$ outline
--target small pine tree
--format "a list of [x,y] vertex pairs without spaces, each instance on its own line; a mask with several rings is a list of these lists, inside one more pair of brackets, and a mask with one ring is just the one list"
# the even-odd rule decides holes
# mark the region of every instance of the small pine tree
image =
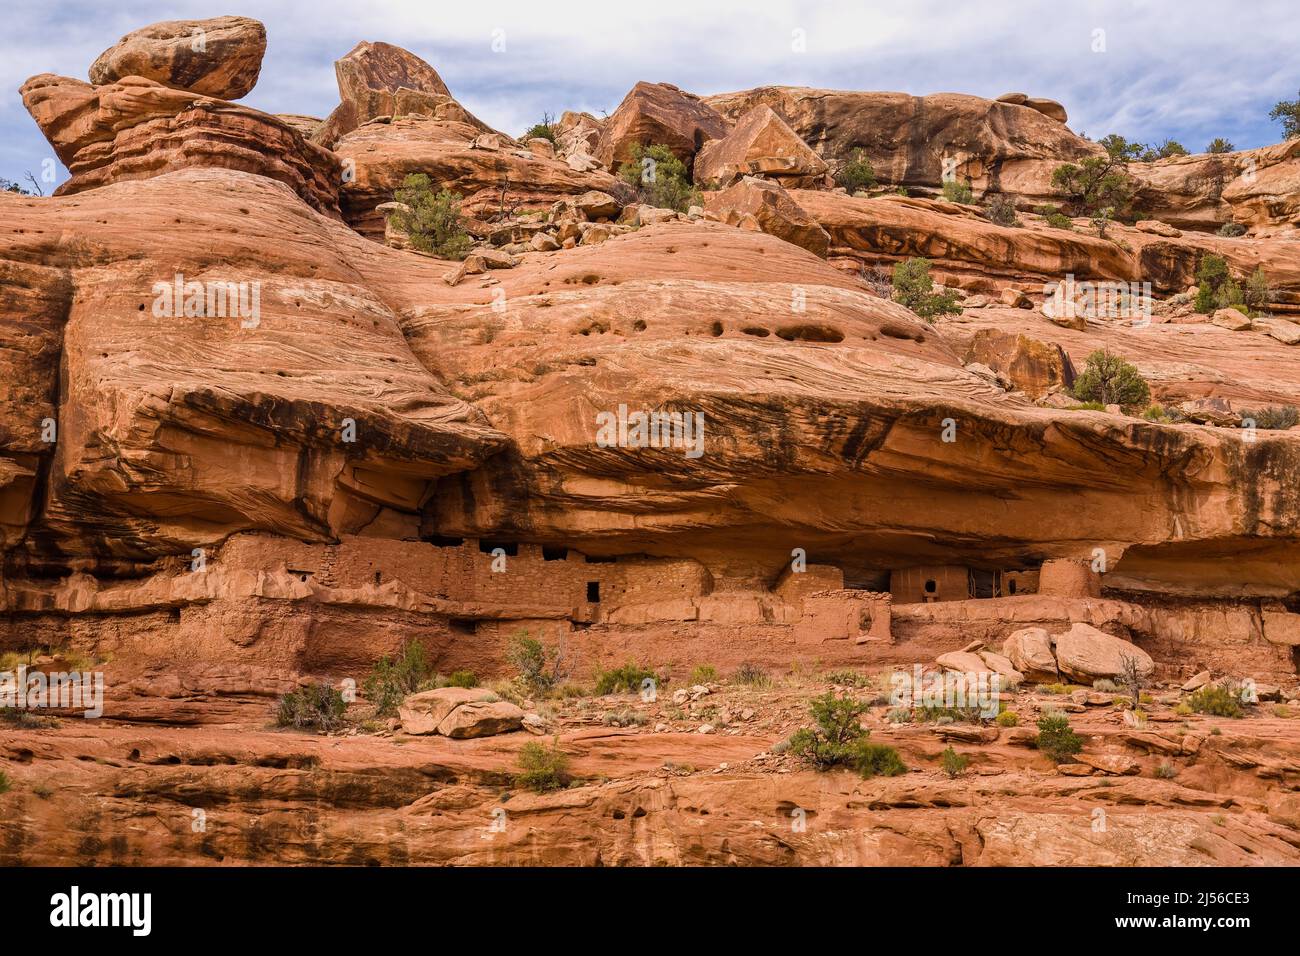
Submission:
[[893,299],[927,320],[932,321],[935,316],[945,314],[959,314],[961,309],[957,302],[957,294],[950,290],[940,293],[934,292],[929,259],[915,257],[895,264],[892,277]]
[[1217,137],[1206,146],[1205,152],[1213,154],[1229,153],[1235,151],[1236,147],[1229,141],[1221,137]]
[[1037,723],[1038,730],[1037,747],[1054,761],[1059,763],[1082,750],[1082,740],[1071,728],[1067,718],[1061,715],[1044,715]]
[[1269,119],[1276,121],[1281,121],[1283,128],[1283,138],[1287,140],[1300,137],[1300,94],[1297,99],[1292,101],[1283,100],[1278,102],[1269,113]]
[[1102,349],[1093,352],[1087,357],[1084,370],[1076,379],[1073,388],[1073,395],[1082,402],[1096,402],[1102,405],[1115,404],[1127,409],[1146,406],[1150,398],[1150,388],[1136,367],[1106,350]]
[[395,194],[396,201],[404,204],[410,211],[399,211],[396,216],[396,226],[408,234],[411,244],[418,250],[443,258],[456,260],[464,259],[473,245],[473,241],[463,228],[460,212],[461,196],[444,189],[435,193],[429,175],[418,173],[407,176]]
[[850,158],[836,172],[834,176],[836,184],[842,187],[851,195],[861,190],[869,189],[876,184],[876,176],[872,164],[862,149],[855,149]]

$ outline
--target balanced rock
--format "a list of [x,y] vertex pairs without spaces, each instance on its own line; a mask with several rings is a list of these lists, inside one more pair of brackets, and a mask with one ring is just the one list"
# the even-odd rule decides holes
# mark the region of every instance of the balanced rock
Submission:
[[1026,627],[1013,632],[1007,639],[1003,647],[1003,654],[1017,670],[1032,680],[1056,680],[1058,676],[1057,662],[1052,650],[1052,640],[1047,630],[1041,627]]
[[634,146],[656,144],[664,145],[680,159],[688,162],[707,141],[725,136],[731,126],[726,119],[700,99],[671,85],[639,82],[629,92],[612,115],[603,123],[594,156],[610,169],[615,169],[622,163],[632,159]]
[[225,100],[235,100],[247,95],[256,84],[266,46],[266,33],[263,24],[256,20],[238,16],[225,16],[210,19],[162,21],[131,32],[100,54],[89,69],[89,80],[96,86],[108,85],[129,76],[143,77],[173,88]]
[[1073,679],[1089,684],[1099,678],[1116,678],[1124,675],[1127,660],[1136,661],[1139,676],[1148,677],[1154,670],[1154,662],[1146,652],[1132,643],[1106,633],[1088,624],[1077,622],[1067,631],[1057,634],[1053,638],[1057,663],[1060,671]]
[[398,708],[403,732],[416,735],[439,734],[456,738],[485,736],[517,729],[522,725],[525,714],[521,708],[501,699],[493,692],[480,688],[445,687],[409,695]]
[[705,202],[705,209],[716,214],[724,222],[744,228],[746,218],[750,219],[764,232],[775,236],[825,258],[829,248],[830,238],[826,231],[778,184],[747,176],[726,189],[708,193]]
[[819,156],[767,105],[759,105],[743,116],[725,137],[705,143],[696,158],[692,174],[696,182],[715,182],[720,186],[726,186],[746,175],[758,175],[775,178],[787,185],[807,186],[824,177],[828,168],[826,162]]

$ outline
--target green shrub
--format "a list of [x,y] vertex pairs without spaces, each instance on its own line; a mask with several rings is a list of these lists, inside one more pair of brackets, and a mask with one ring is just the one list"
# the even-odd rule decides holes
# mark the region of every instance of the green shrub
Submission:
[[940,293],[933,292],[934,283],[930,275],[930,263],[928,259],[916,257],[894,264],[892,276],[893,299],[911,310],[919,316],[931,321],[937,315],[961,313],[961,309],[957,301],[957,293],[950,290]]
[[1188,150],[1175,140],[1167,139],[1155,146],[1146,147],[1141,157],[1144,162],[1151,162],[1173,156],[1183,156],[1188,155]]
[[446,681],[446,686],[462,688],[473,688],[478,686],[478,680],[476,674],[472,671],[465,669],[453,671]]
[[385,655],[376,663],[362,685],[363,696],[374,706],[376,716],[384,717],[394,715],[404,698],[418,691],[431,674],[423,645],[417,641],[407,641],[399,650],[394,660]]
[[952,779],[964,773],[969,764],[969,758],[956,752],[952,747],[948,746],[941,754],[941,766],[944,773]]
[[1273,293],[1269,286],[1268,279],[1260,266],[1248,277],[1244,291],[1244,303],[1250,314],[1256,313],[1265,307],[1272,297]]
[[6,774],[2,771],[0,771],[0,794],[8,792],[11,788],[11,784]]
[[1283,125],[1283,138],[1287,140],[1300,137],[1300,97],[1293,101],[1280,100],[1272,109],[1269,114],[1270,120],[1281,121]]
[[1177,776],[1177,770],[1173,765],[1166,761],[1161,763],[1155,770],[1155,776],[1160,779],[1172,779]]
[[1059,207],[1053,204],[1046,204],[1038,206],[1036,211],[1051,227],[1068,230],[1074,230],[1074,225],[1072,219],[1060,211]]
[[557,135],[554,129],[554,117],[548,113],[544,113],[542,121],[534,125],[524,132],[521,138],[525,143],[531,138],[545,138],[555,145],[557,141]]
[[631,662],[622,666],[608,670],[597,671],[595,682],[595,695],[602,696],[617,693],[632,693],[640,691],[642,683],[645,679],[658,680],[654,671]]
[[1257,429],[1272,430],[1286,430],[1296,425],[1300,420],[1300,413],[1295,405],[1265,407],[1255,410],[1243,410],[1241,414],[1243,419],[1253,419]]
[[686,167],[667,146],[635,144],[632,151],[632,159],[620,165],[617,176],[638,190],[640,200],[652,206],[684,212],[700,202],[699,191],[692,186]]
[[430,179],[426,174],[418,173],[407,176],[395,194],[395,200],[406,205],[410,210],[395,213],[396,226],[408,234],[412,246],[418,250],[446,259],[463,259],[474,245],[473,240],[463,228],[460,212],[460,195],[446,190],[435,192]]
[[[1194,308],[1198,313],[1210,314],[1219,309],[1245,304],[1246,298],[1242,288],[1230,274],[1226,260],[1219,256],[1207,252],[1202,258],[1197,269],[1196,276],[1198,291],[1194,301]],[[1265,281],[1264,299],[1267,299],[1266,282],[1260,272],[1260,281]]]
[[764,689],[770,687],[772,683],[771,678],[767,671],[758,665],[750,662],[744,662],[734,671],[730,679],[732,683],[749,686],[756,689]]
[[506,660],[517,672],[518,679],[528,693],[537,696],[547,696],[569,675],[562,651],[557,647],[546,648],[539,640],[529,637],[526,631],[512,636],[507,643]]
[[1217,235],[1221,237],[1238,237],[1244,235],[1247,230],[1245,226],[1236,222],[1228,222],[1221,226],[1217,231]]
[[1116,143],[1109,137],[1101,143],[1107,147],[1107,157],[1087,157],[1078,163],[1065,163],[1055,169],[1052,176],[1052,185],[1064,194],[1067,201],[1078,215],[1091,215],[1103,208],[1110,207],[1118,214],[1126,213],[1137,191],[1137,184],[1126,172],[1127,161],[1133,157],[1134,144]]
[[1134,366],[1106,350],[1102,349],[1093,352],[1087,357],[1084,370],[1076,379],[1072,389],[1073,396],[1084,402],[1096,401],[1103,405],[1116,404],[1126,409],[1144,406],[1149,402],[1150,394],[1149,386]]
[[327,731],[335,729],[342,724],[346,705],[341,692],[327,683],[320,682],[310,684],[285,694],[281,697],[277,714],[277,722],[279,726],[301,729],[311,727]]
[[1236,147],[1229,141],[1221,137],[1217,137],[1205,147],[1205,152],[1213,154],[1227,153],[1235,151]]
[[1175,420],[1166,410],[1162,405],[1157,403],[1149,405],[1143,413],[1143,418],[1149,421],[1161,423],[1169,423]]
[[521,771],[514,776],[515,785],[535,792],[542,793],[566,788],[571,781],[568,757],[560,750],[557,737],[549,747],[533,740],[523,745],[517,759]]
[[836,685],[860,688],[869,687],[873,682],[869,675],[854,670],[838,670],[825,673],[824,678],[827,682]]
[[1243,716],[1240,696],[1222,685],[1207,685],[1192,693],[1185,702],[1197,713],[1228,718],[1239,718]]
[[823,770],[839,766],[850,766],[864,777],[883,775],[890,776],[905,772],[906,768],[894,748],[869,742],[869,732],[860,726],[860,717],[870,709],[867,703],[848,697],[836,697],[831,691],[809,701],[810,712],[817,726],[798,730],[789,739],[789,752]]
[[1011,227],[1019,226],[1020,222],[1014,203],[1003,194],[997,193],[989,197],[986,214],[990,221],[1002,226]]
[[715,668],[711,665],[697,665],[692,671],[690,678],[691,685],[709,684],[716,681],[718,676]]
[[1058,763],[1082,750],[1082,740],[1071,728],[1067,718],[1060,715],[1044,715],[1037,723],[1038,729],[1037,748]]
[[1088,402],[1083,402],[1071,409],[1072,410],[1080,410],[1105,411],[1106,407],[1104,403],[1097,401],[1086,401]]
[[862,149],[855,149],[849,160],[842,164],[833,176],[837,185],[842,187],[851,195],[861,190],[869,189],[876,184],[876,176],[871,162],[865,155]]
[[1039,685],[1039,692],[1055,695],[1062,695],[1070,693],[1070,686],[1058,683]]
[[962,183],[955,180],[942,182],[942,194],[944,199],[951,202],[963,204],[972,204],[974,200],[972,188],[969,184]]
[[1010,710],[1004,710],[995,718],[995,722],[998,726],[1006,728],[1014,727],[1019,724],[1018,714],[1014,711]]

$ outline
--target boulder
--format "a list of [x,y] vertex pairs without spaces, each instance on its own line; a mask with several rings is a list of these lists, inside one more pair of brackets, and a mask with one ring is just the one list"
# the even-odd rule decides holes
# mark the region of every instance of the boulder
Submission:
[[1210,320],[1212,324],[1230,331],[1245,331],[1251,329],[1252,325],[1251,319],[1239,310],[1232,308],[1225,308],[1216,310]]
[[1002,654],[1011,662],[1015,669],[1031,680],[1042,681],[1054,681],[1058,679],[1057,662],[1052,650],[1051,638],[1046,629],[1039,627],[1026,627],[1013,632],[1003,645]]
[[961,673],[976,673],[985,672],[989,669],[981,657],[975,653],[962,651],[940,654],[936,659],[936,664],[950,671]]
[[516,705],[504,700],[477,700],[461,704],[451,711],[437,726],[437,733],[455,739],[475,738],[509,732],[520,729],[526,713]]
[[409,734],[423,735],[436,733],[439,724],[461,705],[469,703],[490,703],[500,700],[493,692],[480,688],[444,687],[418,693],[406,697],[399,706],[399,716],[403,731]]
[[1254,328],[1261,331],[1286,345],[1293,345],[1300,344],[1300,324],[1282,319],[1264,317],[1253,320]]
[[1024,105],[1059,123],[1064,124],[1068,122],[1068,115],[1063,105],[1054,100],[1036,97],[1027,97]]
[[594,153],[596,159],[612,170],[632,159],[634,146],[665,145],[677,157],[688,163],[707,140],[723,138],[731,126],[724,117],[697,97],[669,84],[638,82],[603,124]]
[[1000,675],[1004,680],[1005,685],[1014,687],[1023,682],[1024,676],[1014,665],[1010,659],[1002,654],[988,650],[981,650],[976,652],[983,662],[986,668]]
[[574,206],[590,220],[615,217],[620,213],[621,205],[616,198],[604,192],[592,190],[584,193],[574,200]]
[[1076,754],[1073,759],[1077,762],[1108,775],[1136,775],[1140,773],[1141,767],[1138,761],[1131,757],[1120,754]]
[[1181,690],[1187,692],[1193,692],[1203,687],[1211,681],[1211,673],[1207,669],[1199,672],[1189,679],[1181,686]]
[[1143,220],[1137,222],[1135,228],[1140,231],[1169,238],[1174,238],[1182,236],[1182,232],[1175,227],[1159,220]]
[[813,185],[824,178],[828,168],[826,162],[819,156],[767,105],[759,105],[743,116],[726,136],[703,144],[695,160],[693,176],[697,183],[712,182],[725,187],[745,175],[758,175],[776,179],[788,185]]
[[1105,633],[1088,624],[1077,622],[1068,630],[1054,635],[1053,640],[1058,667],[1062,673],[1082,683],[1089,683],[1098,678],[1116,678],[1123,675],[1125,659],[1130,658],[1137,660],[1140,676],[1149,676],[1154,670],[1154,662],[1146,652],[1132,643]]
[[1241,416],[1232,409],[1231,401],[1221,398],[1202,398],[1183,402],[1177,407],[1188,420],[1196,423],[1222,427],[1235,427],[1241,422]]
[[436,71],[426,62],[403,48],[387,43],[362,41],[334,64],[340,103],[315,133],[314,141],[332,149],[340,138],[368,122],[383,116],[422,115],[465,123],[483,132],[490,132],[489,128],[466,111],[454,99]]
[[825,230],[777,183],[746,176],[726,189],[707,193],[705,201],[706,210],[717,215],[721,221],[743,228],[748,224],[747,219],[764,232],[775,236],[825,258],[828,252],[830,239]]
[[235,100],[247,95],[256,84],[266,46],[266,30],[260,21],[238,16],[223,16],[211,19],[162,21],[128,33],[96,59],[89,70],[89,80],[97,86],[110,84],[129,76],[144,77],[168,87],[225,100]]
[[1075,371],[1066,352],[1057,344],[1050,344],[1020,333],[1006,332],[995,329],[981,329],[974,335],[964,361],[984,364],[1008,380],[1017,389],[1033,400],[1041,399],[1054,388],[1067,386],[1073,383]]

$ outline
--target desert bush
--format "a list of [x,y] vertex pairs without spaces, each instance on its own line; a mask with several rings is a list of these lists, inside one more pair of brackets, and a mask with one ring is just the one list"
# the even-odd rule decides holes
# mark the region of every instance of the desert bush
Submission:
[[1300,412],[1292,404],[1282,406],[1269,406],[1254,410],[1243,410],[1241,414],[1243,419],[1253,419],[1256,429],[1273,430],[1286,430],[1296,425],[1300,420]]
[[533,740],[523,745],[517,758],[520,772],[515,775],[514,781],[517,786],[540,793],[563,789],[571,782],[568,758],[559,747],[557,737],[549,747]]
[[1300,96],[1296,100],[1290,101],[1283,100],[1278,102],[1269,113],[1269,119],[1276,121],[1281,121],[1283,126],[1283,138],[1287,140],[1300,137]]
[[842,187],[851,195],[860,190],[868,189],[876,184],[876,177],[872,164],[861,149],[855,149],[848,160],[835,172],[834,179],[837,185]]
[[1222,225],[1219,229],[1216,234],[1221,237],[1238,237],[1244,235],[1247,230],[1245,226],[1236,222],[1229,222]]
[[767,671],[758,665],[750,662],[744,662],[734,671],[730,679],[732,683],[744,685],[757,689],[764,689],[770,687],[772,683],[771,678]]
[[1256,314],[1267,305],[1272,297],[1273,293],[1269,286],[1267,277],[1263,271],[1262,267],[1257,267],[1255,271],[1248,277],[1243,294],[1244,298],[1244,304],[1251,314]]
[[894,265],[892,277],[893,299],[928,321],[936,316],[946,314],[959,314],[961,309],[957,301],[957,293],[950,290],[940,293],[934,292],[934,284],[930,274],[930,263],[927,258],[913,257]]
[[1077,377],[1072,389],[1073,396],[1083,402],[1095,401],[1103,405],[1116,404],[1128,409],[1146,405],[1150,397],[1149,385],[1134,366],[1106,350],[1102,349],[1093,352],[1087,357],[1084,370]]
[[1213,154],[1217,154],[1233,152],[1236,148],[1233,143],[1221,137],[1216,137],[1205,147],[1205,152]]
[[1004,194],[999,193],[991,195],[986,210],[986,214],[990,221],[1003,226],[1010,227],[1020,226],[1020,222],[1014,202],[1010,201]]
[[1091,218],[1090,223],[1096,230],[1099,238],[1106,238],[1106,231],[1109,226],[1114,210],[1110,207],[1104,207],[1096,212]]
[[1175,140],[1167,139],[1161,143],[1154,146],[1146,147],[1141,157],[1144,162],[1151,162],[1173,156],[1183,156],[1188,155],[1188,150]]
[[539,640],[532,638],[524,631],[511,637],[507,644],[505,659],[517,672],[517,679],[528,693],[539,696],[548,696],[569,674],[561,647],[545,647]]
[[446,680],[446,686],[462,688],[473,688],[478,686],[478,680],[476,674],[472,671],[465,669],[452,672]]
[[942,182],[942,195],[945,200],[956,203],[965,204],[972,204],[974,200],[971,185],[955,180]]
[[598,671],[595,678],[595,695],[602,696],[617,693],[632,693],[640,691],[643,681],[647,679],[658,681],[656,673],[651,669],[629,662],[620,667]]
[[870,676],[857,671],[849,670],[828,671],[823,678],[830,684],[860,688],[868,687],[873,683]]
[[1060,762],[1082,750],[1082,739],[1071,729],[1068,719],[1061,715],[1043,715],[1038,722],[1037,748],[1056,762]]
[[326,683],[320,682],[300,687],[281,696],[277,713],[277,722],[279,726],[301,729],[310,727],[328,731],[342,725],[346,704],[340,691]]
[[1072,219],[1066,215],[1055,204],[1045,204],[1037,207],[1035,211],[1040,216],[1052,227],[1067,230],[1074,230],[1074,225]]
[[995,722],[999,727],[1008,728],[1018,726],[1019,722],[1018,714],[1014,711],[1010,710],[1004,710],[997,715]]
[[1155,770],[1155,776],[1160,779],[1172,779],[1177,776],[1177,770],[1173,765],[1166,761],[1161,763]]
[[952,779],[964,773],[969,764],[969,758],[956,752],[950,745],[941,754],[941,766],[944,773]]
[[690,677],[690,683],[694,685],[707,684],[717,681],[717,670],[711,665],[697,665],[692,671]]
[[1193,692],[1185,702],[1197,713],[1228,718],[1239,718],[1243,716],[1240,696],[1222,685],[1208,685]]
[[11,784],[9,779],[3,771],[0,771],[0,794],[8,792],[11,788]]
[[545,138],[555,145],[557,141],[557,135],[554,129],[554,117],[548,113],[544,113],[542,121],[534,125],[524,132],[521,139],[525,142],[533,138]]
[[693,187],[685,165],[667,146],[635,144],[631,159],[621,164],[617,175],[637,190],[640,200],[652,206],[686,212],[690,206],[700,203],[699,191]]
[[1231,275],[1226,260],[1219,256],[1207,252],[1202,258],[1197,268],[1196,277],[1198,289],[1193,306],[1198,313],[1210,314],[1221,308],[1227,308],[1239,305],[1245,305],[1246,297],[1241,287]]
[[861,727],[860,718],[870,708],[867,703],[848,697],[836,697],[831,691],[808,702],[816,727],[799,729],[789,739],[789,751],[822,770],[848,765],[864,777],[880,775],[896,775],[906,770],[896,750],[890,746],[870,743],[868,731]]
[[410,211],[400,211],[394,215],[397,227],[408,234],[412,246],[418,250],[446,259],[463,259],[473,246],[473,240],[464,229],[460,213],[461,195],[445,190],[435,192],[428,174],[416,173],[407,176],[395,194],[395,200],[406,205]]
[[374,706],[376,716],[392,716],[405,697],[418,691],[430,676],[430,670],[423,645],[417,641],[407,641],[399,650],[394,659],[384,655],[374,666],[362,684],[363,695]]
[[1107,150],[1106,157],[1088,157],[1077,163],[1066,163],[1057,167],[1052,173],[1052,184],[1061,191],[1077,215],[1091,215],[1104,207],[1111,207],[1118,216],[1127,211],[1137,191],[1137,184],[1126,172],[1127,163],[1142,147],[1124,142],[1122,138],[1111,136],[1100,141]]

